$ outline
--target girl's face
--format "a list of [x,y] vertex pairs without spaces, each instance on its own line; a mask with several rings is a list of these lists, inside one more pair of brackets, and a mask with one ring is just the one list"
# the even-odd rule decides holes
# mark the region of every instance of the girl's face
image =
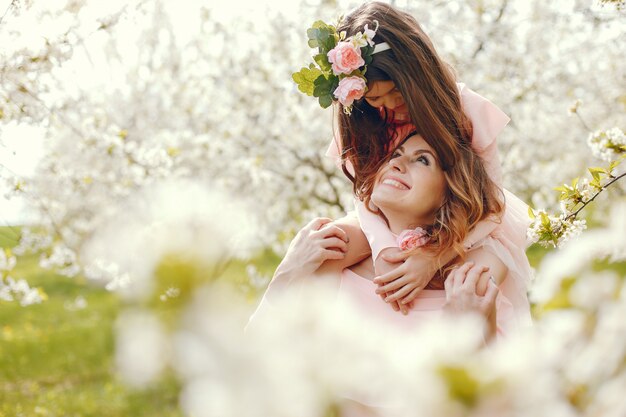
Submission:
[[420,135],[413,135],[393,152],[389,161],[379,171],[372,192],[371,200],[385,215],[390,223],[405,224],[400,228],[405,228],[409,225],[428,225],[433,223],[438,209],[443,205],[447,183],[434,151]]
[[407,119],[409,111],[400,92],[396,87],[393,81],[374,81],[368,84],[368,90],[365,95],[365,99],[372,107],[379,108],[383,107],[392,112],[395,119]]

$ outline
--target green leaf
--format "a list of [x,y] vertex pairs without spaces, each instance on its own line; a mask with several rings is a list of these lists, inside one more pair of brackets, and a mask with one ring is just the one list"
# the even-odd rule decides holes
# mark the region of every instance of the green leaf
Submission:
[[309,68],[304,67],[298,72],[291,74],[294,81],[298,85],[298,89],[302,92],[310,96],[314,94],[315,82],[320,78],[325,79],[321,71],[312,64],[311,64]]
[[372,54],[374,50],[373,46],[366,45],[366,46],[360,48],[361,50],[361,55],[365,61],[365,65],[370,65],[373,59],[373,58]]
[[319,102],[321,107],[323,108],[327,108],[332,105],[333,100],[331,95],[329,94],[325,95],[323,95],[319,97]]
[[547,214],[545,213],[540,213],[541,221],[542,226],[547,229],[550,230],[550,227],[551,223],[549,218]]
[[608,168],[609,173],[613,171],[621,162],[621,160],[615,160],[610,162],[609,169]]
[[588,169],[595,181],[600,181],[601,175],[602,174],[606,174],[606,170],[604,168],[598,167],[590,167]]
[[338,85],[340,79],[336,76],[331,74],[327,78],[323,76],[318,78],[314,81],[314,85],[313,96],[317,97],[321,97],[325,95],[331,95]]
[[589,182],[589,185],[597,189],[598,189],[602,188],[599,177],[598,179],[594,178],[593,180]]
[[528,215],[531,220],[534,220],[535,219],[535,215],[533,210],[529,205],[528,210]]
[[332,29],[333,28],[332,26],[327,24],[323,21],[321,20],[317,20],[312,24],[312,28],[318,29],[323,28],[328,28]]
[[331,71],[332,67],[328,59],[328,58],[327,54],[321,53],[314,56],[314,61],[318,64],[322,71],[326,72]]
[[313,48],[318,47],[320,53],[326,53],[335,47],[338,41],[339,36],[337,35],[335,27],[327,24],[322,21],[316,21],[307,31],[308,42],[309,46]]

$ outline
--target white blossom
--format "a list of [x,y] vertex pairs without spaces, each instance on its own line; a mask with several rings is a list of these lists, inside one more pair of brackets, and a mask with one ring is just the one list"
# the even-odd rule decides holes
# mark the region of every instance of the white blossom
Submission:
[[587,142],[592,151],[593,155],[597,158],[607,161],[618,159],[618,157],[626,152],[626,136],[622,130],[616,127],[606,130],[599,130],[592,133],[588,136]]
[[30,287],[28,283],[23,279],[16,280],[10,277],[0,277],[0,300],[10,302],[18,300],[21,306],[27,306],[40,303],[43,301],[41,294],[38,289]]

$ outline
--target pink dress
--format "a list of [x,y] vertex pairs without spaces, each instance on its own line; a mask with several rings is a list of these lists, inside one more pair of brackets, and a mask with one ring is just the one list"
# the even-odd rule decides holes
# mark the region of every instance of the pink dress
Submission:
[[[357,274],[349,269],[344,269],[342,273],[338,293],[338,301],[347,300],[357,307],[363,316],[375,321],[381,321],[386,326],[398,326],[409,330],[417,327],[433,318],[440,316],[446,300],[445,290],[422,290],[414,302],[412,308],[406,316],[395,311],[375,292],[378,286],[372,281]],[[498,337],[502,337],[515,331],[520,325],[516,319],[514,309],[510,301],[501,292],[496,301]]]
[[[347,268],[342,271],[336,290],[336,297],[329,299],[329,303],[337,302],[342,303],[346,302],[354,306],[366,322],[380,321],[383,327],[397,327],[408,330],[414,329],[433,318],[441,315],[446,299],[444,290],[422,290],[415,300],[411,309],[406,316],[393,310],[376,292],[377,284]],[[271,282],[263,296],[259,305],[249,321],[249,327],[259,320],[275,321],[282,313],[275,303],[283,295],[287,294],[294,297],[306,297],[306,291],[301,290],[307,279],[317,279],[315,278],[299,277],[291,279],[280,277]],[[504,337],[517,331],[523,323],[519,322],[515,309],[511,302],[502,291],[496,301],[498,338]]]
[[[501,292],[510,300],[520,320],[530,323],[530,308],[527,296],[527,288],[532,272],[525,253],[526,245],[526,230],[529,224],[528,206],[508,190],[503,189],[505,197],[505,211],[500,223],[485,221],[478,224],[464,242],[467,250],[483,247],[492,252],[505,263],[509,270],[509,276],[500,286]],[[473,127],[472,146],[483,161],[488,174],[498,186],[502,187],[501,168],[497,148],[496,137],[510,121],[509,117],[490,101],[471,90],[462,83],[457,83],[463,109],[472,122]],[[397,247],[396,238],[379,216],[367,210],[362,202],[355,198],[355,209],[362,229],[372,249],[372,257],[376,259],[384,248]],[[339,167],[341,163],[340,157],[341,145],[337,131],[326,153]],[[408,124],[398,129],[397,141],[412,130],[412,126]]]

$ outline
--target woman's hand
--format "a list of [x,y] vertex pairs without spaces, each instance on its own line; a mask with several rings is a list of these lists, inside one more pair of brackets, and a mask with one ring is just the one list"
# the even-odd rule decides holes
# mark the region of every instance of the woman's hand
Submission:
[[495,334],[496,324],[496,300],[499,290],[491,277],[488,282],[487,290],[483,296],[477,294],[477,285],[481,276],[488,273],[489,267],[475,264],[471,261],[466,263],[452,270],[446,279],[444,284],[446,293],[446,303],[443,310],[449,312],[456,314],[466,312],[475,312],[484,317],[489,325],[488,330],[489,335]]
[[348,236],[342,229],[334,225],[327,225],[333,219],[323,218],[316,218],[309,223],[302,229],[297,234],[290,244],[286,254],[276,271],[274,278],[283,277],[307,276],[312,274],[319,268],[321,264],[327,260],[336,259],[343,259],[348,249]]
[[406,315],[412,302],[417,296],[421,290],[427,286],[436,270],[434,261],[425,255],[410,255],[402,251],[398,248],[387,248],[381,252],[381,256],[379,258],[391,264],[401,264],[388,272],[383,270],[385,269],[384,263],[376,261],[375,266],[377,272],[382,271],[386,273],[375,278],[373,282],[380,286],[376,291],[387,302],[391,303],[396,311],[400,310]]

